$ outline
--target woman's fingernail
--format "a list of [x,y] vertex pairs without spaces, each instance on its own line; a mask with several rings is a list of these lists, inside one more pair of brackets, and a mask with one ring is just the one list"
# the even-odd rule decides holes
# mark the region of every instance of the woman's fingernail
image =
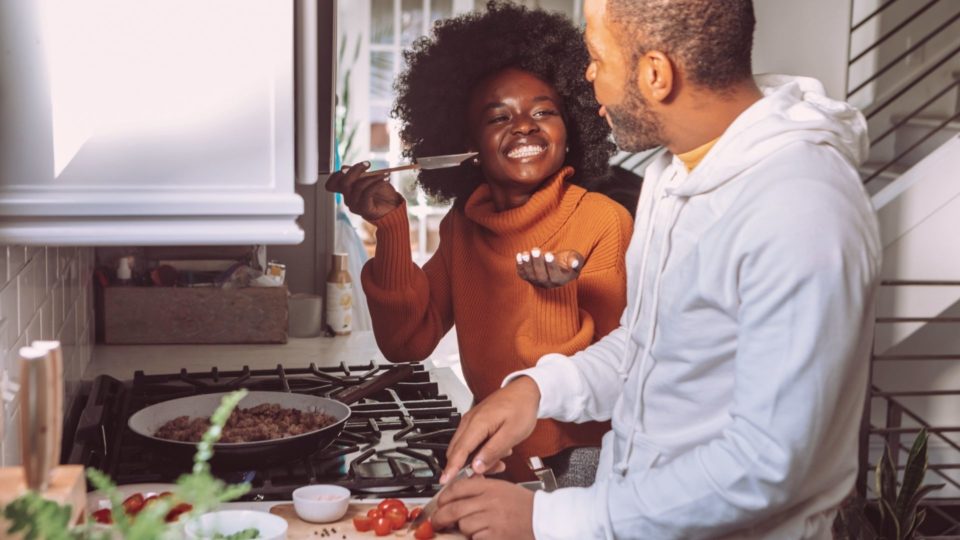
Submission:
[[447,479],[447,475],[446,473],[442,473],[439,479],[439,483],[441,484],[445,484]]
[[540,249],[535,247],[531,251],[531,255],[535,258],[540,257],[541,253]]
[[544,260],[548,263],[550,263],[554,262],[554,256],[551,252],[547,252],[544,256]]
[[518,264],[521,264],[523,262],[523,258],[521,254],[521,253],[518,252],[516,255],[516,260]]
[[479,458],[477,458],[473,461],[472,468],[473,468],[475,472],[481,472],[483,471],[485,466],[483,461]]
[[577,259],[573,259],[570,263],[570,267],[574,269],[578,268],[580,264],[579,260]]
[[364,161],[362,164],[364,168],[369,168],[371,164],[369,161]]
[[523,262],[529,262],[530,260],[530,253],[528,252],[523,252],[522,254],[522,258]]

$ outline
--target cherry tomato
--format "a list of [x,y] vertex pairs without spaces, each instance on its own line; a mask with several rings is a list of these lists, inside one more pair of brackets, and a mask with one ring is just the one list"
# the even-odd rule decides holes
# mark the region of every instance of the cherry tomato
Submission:
[[414,538],[418,540],[426,540],[434,538],[435,534],[430,521],[428,520],[420,524],[417,528],[414,533]]
[[181,514],[188,512],[193,508],[191,504],[185,503],[180,503],[175,506],[169,511],[165,517],[165,522],[173,522],[177,520]]
[[415,507],[410,511],[409,516],[409,520],[412,521],[417,519],[422,512],[422,507]]
[[383,515],[381,511],[377,508],[373,508],[369,510],[368,511],[366,515],[371,518],[376,519],[383,517]]
[[105,508],[96,511],[92,513],[92,517],[95,522],[103,524],[112,524],[113,522],[111,513],[111,509]]
[[385,516],[387,509],[393,507],[397,507],[406,510],[406,506],[401,500],[394,498],[387,498],[380,502],[377,507]]
[[396,507],[394,506],[387,509],[383,517],[387,519],[391,522],[392,527],[394,530],[402,528],[407,523],[407,512],[405,508]]
[[143,495],[139,493],[135,493],[123,501],[122,505],[125,512],[129,515],[136,515],[142,508],[144,504],[144,499]]
[[393,529],[390,520],[384,517],[380,517],[375,520],[373,527],[376,536],[385,536],[391,533]]
[[358,532],[365,532],[370,531],[373,526],[374,519],[369,517],[357,515],[353,517],[353,524],[355,528]]

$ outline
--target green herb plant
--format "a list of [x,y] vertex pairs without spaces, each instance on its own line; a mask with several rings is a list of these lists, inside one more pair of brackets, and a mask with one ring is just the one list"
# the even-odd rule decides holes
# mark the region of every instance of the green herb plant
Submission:
[[[180,518],[187,519],[207,512],[246,493],[251,488],[248,483],[228,485],[210,474],[209,460],[213,455],[213,446],[220,437],[224,426],[235,407],[248,393],[242,389],[224,396],[211,418],[211,425],[198,444],[192,471],[178,478],[173,496],[156,499],[142,509],[134,519],[126,515],[122,505],[123,496],[108,475],[92,467],[86,471],[90,483],[110,499],[113,524],[109,526],[90,523],[72,528],[69,523],[72,509],[70,505],[63,505],[44,499],[38,493],[28,492],[3,508],[3,516],[11,523],[7,533],[21,533],[25,540],[95,540],[111,538],[122,538],[126,540],[154,540],[168,533],[169,527],[164,518],[177,502],[192,504],[192,510]],[[253,535],[235,538],[257,538]],[[237,534],[251,534],[248,530]]]

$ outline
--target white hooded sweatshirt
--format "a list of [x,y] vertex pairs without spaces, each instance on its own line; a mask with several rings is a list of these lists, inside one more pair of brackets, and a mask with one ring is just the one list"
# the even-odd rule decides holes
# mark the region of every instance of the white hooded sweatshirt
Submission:
[[811,79],[761,75],[757,80],[765,96],[736,119],[691,174],[677,158],[666,154],[647,169],[633,239],[627,253],[628,303],[619,328],[576,356],[546,355],[535,368],[512,374],[505,382],[526,374],[542,389],[539,417],[577,422],[612,419],[612,431],[605,436],[595,485],[535,494],[533,522],[537,539],[640,538],[646,539],[741,538],[829,538],[836,507],[852,489],[857,471],[857,436],[864,404],[881,249],[875,215],[855,168],[868,152],[865,118],[847,104],[826,99],[821,83]]

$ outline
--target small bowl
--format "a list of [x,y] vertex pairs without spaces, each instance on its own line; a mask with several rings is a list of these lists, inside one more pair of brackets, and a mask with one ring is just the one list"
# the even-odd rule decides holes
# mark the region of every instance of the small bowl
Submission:
[[293,491],[294,508],[298,516],[303,520],[316,523],[327,523],[337,521],[345,515],[348,508],[351,492],[342,486],[318,484],[301,487]]
[[249,528],[256,528],[259,532],[258,540],[285,540],[288,526],[286,520],[270,513],[250,510],[225,510],[207,513],[187,522],[184,528],[187,538],[193,540],[208,540],[218,533],[225,535],[233,534]]

